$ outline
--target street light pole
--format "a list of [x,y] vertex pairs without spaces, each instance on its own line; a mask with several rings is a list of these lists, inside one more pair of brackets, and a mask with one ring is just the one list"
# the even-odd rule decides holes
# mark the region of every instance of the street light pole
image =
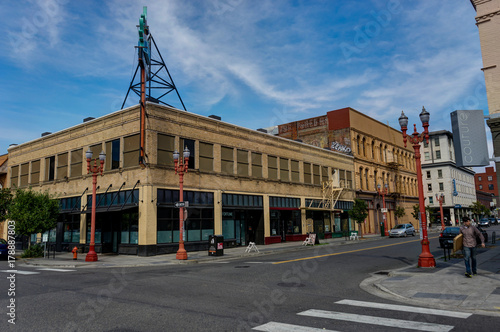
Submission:
[[[175,174],[179,174],[179,184],[180,188],[179,195],[179,201],[183,203],[183,179],[184,173],[187,173],[188,169],[188,164],[190,153],[189,149],[186,146],[183,153],[183,160],[179,161],[179,154],[176,149],[173,154]],[[181,260],[187,260],[187,253],[184,247],[184,207],[180,206],[179,209],[179,248],[176,254],[176,259]]]
[[442,192],[441,195],[436,194],[436,198],[439,202],[440,208],[441,224],[441,228],[443,231],[445,227],[444,220],[443,207],[444,195]]
[[385,236],[389,236],[387,224],[386,205],[385,200],[385,196],[388,192],[388,184],[386,184],[384,185],[384,189],[381,189],[380,183],[378,186],[377,184],[377,190],[380,196],[381,195],[382,196],[383,204],[383,210],[384,208],[383,215],[384,235]]
[[406,147],[407,140],[409,140],[413,147],[415,154],[419,202],[419,208],[421,225],[422,237],[421,246],[422,244],[422,252],[419,257],[418,262],[418,267],[435,267],[436,265],[435,260],[429,249],[429,243],[427,231],[427,224],[424,201],[424,197],[422,175],[421,164],[420,143],[425,139],[428,144],[429,138],[429,131],[428,133],[429,119],[430,116],[423,106],[420,116],[419,115],[424,131],[420,134],[416,131],[416,126],[414,123],[414,132],[411,136],[406,134],[407,129],[408,119],[402,111],[399,121],[403,135],[404,146]]
[[99,173],[102,175],[104,167],[105,155],[103,151],[99,154],[100,166],[97,165],[97,157],[94,161],[94,165],[91,165],[92,152],[90,149],[86,152],[87,166],[87,174],[92,173],[93,181],[92,201],[91,222],[91,236],[90,240],[89,251],[86,256],[85,261],[90,262],[98,261],[98,257],[95,251],[95,230],[96,208],[96,195],[97,177]]

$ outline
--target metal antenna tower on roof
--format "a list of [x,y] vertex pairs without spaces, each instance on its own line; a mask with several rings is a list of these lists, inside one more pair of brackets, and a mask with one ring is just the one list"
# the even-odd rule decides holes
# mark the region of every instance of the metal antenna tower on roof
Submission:
[[[140,97],[141,118],[140,121],[141,126],[140,131],[140,151],[139,164],[145,167],[145,128],[146,106],[146,101],[162,104],[172,107],[175,107],[161,100],[174,90],[184,110],[187,111],[160,52],[147,24],[147,7],[144,5],[142,14],[139,20],[138,31],[139,37],[138,48],[138,63],[123,103],[121,109],[123,109],[131,90]],[[140,67],[140,78],[139,82],[134,83],[138,72]],[[154,47],[155,52],[155,56],[153,56],[152,47]],[[163,69],[167,73],[166,77],[163,73]]]
[[183,109],[187,111],[180,95],[175,85],[161,54],[147,24],[147,7],[143,6],[143,13],[140,18],[138,28],[139,40],[137,48],[138,50],[138,63],[123,103],[121,108],[123,109],[129,95],[130,91],[141,97],[141,81],[135,82],[139,68],[145,71],[145,81],[147,85],[146,92],[146,101],[150,101],[163,104],[168,106],[175,107],[161,99],[165,97],[171,92],[175,91]]

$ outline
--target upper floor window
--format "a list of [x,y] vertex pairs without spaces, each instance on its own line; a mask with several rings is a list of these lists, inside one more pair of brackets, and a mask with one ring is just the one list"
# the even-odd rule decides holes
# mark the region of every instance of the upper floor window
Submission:
[[433,197],[431,196],[429,196],[429,204],[433,204]]
[[440,144],[439,137],[436,137],[434,142],[435,144],[435,146],[440,146]]
[[432,191],[432,185],[430,182],[428,185],[428,191]]
[[482,177],[480,176],[478,176],[478,181],[482,181]]
[[428,152],[424,152],[424,158],[426,161],[430,160],[430,153]]
[[438,171],[438,178],[442,178],[443,176],[442,170],[440,169],[438,169],[437,173]]
[[483,189],[483,185],[479,185],[479,189],[482,190]]
[[431,179],[431,171],[426,171],[426,173],[427,179]]
[[489,190],[494,190],[494,185],[493,184],[489,184],[488,187]]
[[201,142],[199,144],[199,167],[200,171],[213,171],[214,167],[213,166],[213,144]]
[[493,177],[491,176],[489,176],[487,177],[488,181],[492,181],[493,179]]
[[120,139],[114,139],[116,140],[109,141],[105,143],[106,151],[105,167],[107,170],[118,169],[120,166]]
[[436,159],[441,159],[441,152],[442,151],[438,150],[436,152]]

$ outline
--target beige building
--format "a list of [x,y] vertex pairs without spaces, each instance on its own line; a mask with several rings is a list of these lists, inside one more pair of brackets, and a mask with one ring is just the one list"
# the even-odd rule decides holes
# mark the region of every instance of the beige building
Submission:
[[[496,158],[500,157],[500,61],[500,0],[470,0],[476,12],[475,19],[479,32],[483,63],[482,71],[484,72],[486,89],[490,118],[487,123],[492,133],[494,154]],[[500,187],[500,177],[498,173],[500,169],[500,161],[495,161],[497,172],[497,181],[496,185]]]
[[303,240],[310,230],[330,237],[336,225],[346,231],[353,228],[347,213],[354,200],[353,180],[350,176],[354,173],[352,156],[229,124],[221,121],[148,102],[145,136],[145,166],[139,166],[140,144],[140,117],[137,105],[13,147],[8,150],[9,163],[6,186],[30,188],[39,191],[46,191],[60,199],[61,213],[56,229],[50,232],[49,239],[57,245],[57,250],[70,250],[75,245],[88,248],[90,236],[90,222],[92,178],[87,172],[85,153],[90,148],[95,159],[102,150],[106,155],[104,175],[98,177],[96,232],[96,251],[144,255],[153,255],[177,251],[179,236],[179,209],[174,206],[179,200],[179,176],[174,174],[173,151],[181,151],[186,147],[190,150],[189,169],[184,178],[184,200],[189,202],[185,231],[186,250],[205,250],[208,246],[208,236],[223,234],[227,245],[245,245],[251,241],[260,244]]
[[[344,108],[329,112],[325,115],[278,126],[280,136],[298,140],[322,148],[340,152],[354,157],[354,174],[356,193],[357,197],[366,201],[369,209],[369,215],[362,228],[363,233],[380,233],[383,220],[383,201],[385,200],[387,211],[387,228],[391,228],[398,223],[413,223],[415,227],[419,228],[418,222],[412,217],[413,205],[418,204],[418,195],[414,153],[411,144],[404,148],[402,133],[395,129],[363,114],[351,108]],[[406,215],[397,221],[395,215],[395,210],[397,206],[404,208]],[[388,187],[387,194],[383,199],[377,189],[379,184],[383,189],[386,183]]]

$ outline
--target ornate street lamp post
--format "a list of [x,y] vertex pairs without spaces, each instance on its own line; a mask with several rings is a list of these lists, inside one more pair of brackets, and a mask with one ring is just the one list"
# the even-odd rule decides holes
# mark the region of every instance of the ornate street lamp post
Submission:
[[385,195],[389,194],[388,193],[388,184],[386,184],[384,185],[384,189],[381,189],[381,185],[379,183],[377,186],[377,190],[380,196],[381,195],[382,196],[383,204],[383,220],[384,232],[383,236],[389,236],[387,224],[387,213],[385,199]]
[[86,152],[87,166],[87,174],[92,173],[93,181],[92,201],[91,222],[91,236],[90,240],[89,251],[86,256],[85,261],[90,262],[98,261],[97,255],[95,251],[95,229],[96,207],[96,193],[97,177],[99,173],[102,175],[104,166],[105,157],[105,153],[102,151],[99,155],[100,165],[97,165],[97,157],[94,161],[94,165],[91,165],[92,152],[90,149]]
[[444,195],[442,192],[441,195],[436,194],[436,199],[438,200],[440,207],[441,225],[441,229],[444,230],[445,226],[444,222],[443,205],[442,207],[444,200]]
[[[179,161],[179,154],[177,150],[173,152],[175,174],[179,174],[179,182],[180,188],[179,197],[179,201],[183,203],[183,179],[184,173],[187,173],[188,169],[188,163],[190,155],[189,149],[186,146],[183,153],[183,160]],[[176,259],[181,260],[187,260],[187,253],[184,247],[184,207],[180,205],[179,210],[179,248],[176,254]]]
[[429,243],[427,231],[427,224],[424,201],[424,197],[422,175],[421,164],[420,143],[425,139],[428,144],[429,138],[429,134],[428,130],[429,122],[429,113],[423,108],[419,116],[425,131],[420,134],[416,131],[416,126],[414,123],[414,131],[411,136],[406,134],[407,129],[408,119],[402,111],[399,121],[403,135],[404,146],[406,147],[407,140],[409,140],[413,147],[415,154],[419,202],[419,207],[422,237],[422,252],[419,257],[418,262],[418,267],[435,267],[435,260],[429,249]]

